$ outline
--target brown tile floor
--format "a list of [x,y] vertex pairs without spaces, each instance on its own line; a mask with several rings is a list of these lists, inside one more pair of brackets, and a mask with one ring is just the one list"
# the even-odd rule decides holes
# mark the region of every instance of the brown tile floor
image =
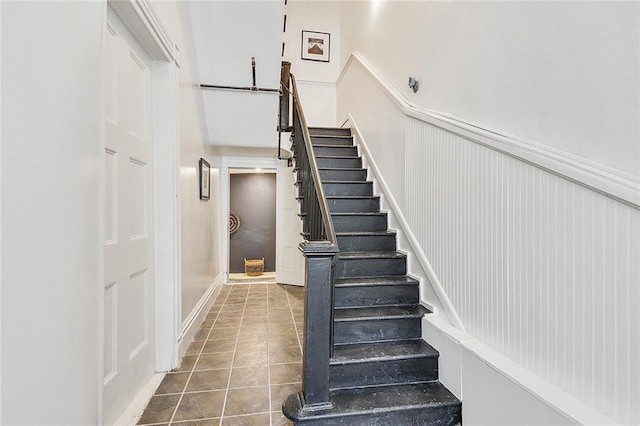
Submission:
[[303,305],[303,289],[299,287],[263,283],[259,284],[236,284],[224,286],[183,359],[180,368],[166,375],[145,410],[138,424],[143,425],[178,425],[182,426],[237,425],[286,425],[290,424],[281,412],[281,405],[286,396],[301,389],[301,353]]

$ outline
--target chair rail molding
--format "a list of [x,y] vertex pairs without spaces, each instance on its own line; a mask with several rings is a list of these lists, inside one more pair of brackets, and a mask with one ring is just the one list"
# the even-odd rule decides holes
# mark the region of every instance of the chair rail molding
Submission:
[[355,62],[361,66],[383,90],[386,94],[405,115],[427,123],[474,142],[498,151],[581,185],[636,208],[640,208],[640,177],[590,160],[531,141],[487,129],[481,126],[444,113],[420,107],[412,104],[381,75],[357,50],[351,54],[336,81],[338,87],[345,75]]

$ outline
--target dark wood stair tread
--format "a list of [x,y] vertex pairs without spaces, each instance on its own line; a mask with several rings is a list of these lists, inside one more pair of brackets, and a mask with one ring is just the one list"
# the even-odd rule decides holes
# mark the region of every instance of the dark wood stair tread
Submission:
[[400,341],[350,344],[340,345],[336,345],[334,349],[334,354],[330,364],[334,365],[349,364],[367,362],[377,362],[403,359],[427,357],[438,357],[440,353],[422,339],[413,339]]
[[379,286],[409,285],[419,285],[419,280],[406,276],[373,277],[351,278],[336,278],[334,285],[339,288],[352,287]]
[[334,321],[339,322],[370,320],[385,320],[392,319],[415,318],[419,318],[430,312],[428,309],[420,305],[394,306],[383,306],[347,308],[336,308],[334,311]]
[[331,216],[345,216],[349,217],[362,216],[385,216],[388,214],[385,212],[333,212],[332,211]]
[[[384,414],[390,411],[425,410],[441,407],[460,407],[461,403],[454,395],[439,382],[428,382],[422,383],[367,387],[352,389],[342,389],[330,391],[330,401],[334,404],[332,408],[318,410],[311,413],[303,413],[299,394],[292,395],[285,401],[283,408],[286,413],[295,419],[323,419],[327,424],[331,424],[331,418],[338,418],[345,420],[352,416],[360,416],[368,414]],[[349,424],[347,419],[347,423],[343,422],[339,424]],[[441,424],[453,424],[447,422]]]
[[[366,185],[374,183],[371,181],[354,181],[334,180],[323,180],[322,183],[325,184],[339,184],[350,185],[354,184],[361,185]],[[339,170],[343,170],[345,169],[341,169]]]
[[380,197],[376,195],[329,195],[325,197],[328,199],[379,199]]
[[[349,149],[356,148],[352,145],[342,145],[328,144],[314,143],[313,146],[315,148],[338,148]],[[329,138],[334,139],[340,139],[340,137],[338,136],[332,136]],[[313,136],[317,138],[320,137],[326,137],[324,136]],[[345,140],[351,137],[344,137]]]
[[348,231],[342,231],[340,232],[336,232],[336,236],[396,236],[396,233],[393,231],[352,231],[354,232]]
[[350,252],[340,253],[339,258],[344,260],[351,259],[369,259],[376,258],[385,259],[406,258],[406,255],[402,253],[396,251],[392,252],[382,252]]
[[[338,170],[343,171],[348,170],[355,171],[359,171],[368,170],[362,167],[318,167],[319,172],[320,171],[325,170]],[[353,158],[351,157],[342,157],[345,158]]]

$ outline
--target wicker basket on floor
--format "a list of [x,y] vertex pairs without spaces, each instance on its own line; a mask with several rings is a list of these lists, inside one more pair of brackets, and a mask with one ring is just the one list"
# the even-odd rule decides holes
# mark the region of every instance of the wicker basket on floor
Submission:
[[249,276],[259,276],[263,274],[264,270],[264,258],[260,259],[248,259],[244,258],[245,266],[245,274]]

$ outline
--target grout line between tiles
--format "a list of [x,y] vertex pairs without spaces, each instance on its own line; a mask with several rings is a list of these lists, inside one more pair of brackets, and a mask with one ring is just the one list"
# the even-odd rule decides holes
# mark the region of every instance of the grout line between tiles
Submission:
[[[271,359],[270,355],[271,345],[269,337],[268,339],[269,333],[269,321],[270,317],[269,312],[270,311],[269,306],[269,294],[272,289],[270,285],[267,288],[266,306],[267,314],[267,353],[268,375],[268,407],[270,411],[272,407],[271,377],[271,362],[270,364]],[[273,426],[272,417],[269,413],[269,425]]]
[[[227,401],[231,379],[233,372],[237,349],[240,332],[238,329],[238,333],[236,335],[235,342],[231,364],[229,371],[229,376],[227,381],[227,385],[225,391],[225,395],[222,407],[220,419],[220,424],[222,424],[224,417]],[[245,296],[239,328],[243,327],[242,326],[242,321],[244,318],[244,314],[246,307],[250,291],[250,286],[245,295]],[[226,304],[226,298],[225,301]]]
[[[199,350],[195,354],[195,360],[191,368],[187,370],[188,378],[181,392],[176,392],[162,395],[180,395],[169,421],[169,425],[180,425],[191,421],[210,420],[218,420],[222,424],[224,418],[246,417],[269,414],[269,423],[264,423],[271,426],[278,424],[274,419],[282,412],[273,408],[275,395],[272,391],[272,386],[295,385],[300,385],[300,381],[274,384],[272,380],[272,366],[297,364],[301,362],[280,362],[272,364],[271,351],[286,348],[294,348],[290,344],[282,346],[279,339],[269,339],[272,322],[277,326],[282,315],[293,322],[293,330],[296,336],[297,348],[301,352],[301,340],[300,331],[294,313],[291,299],[293,292],[286,286],[273,283],[267,285],[248,283],[236,285],[224,293],[219,293],[220,300],[216,300],[207,316],[214,314],[214,319]],[[240,322],[227,328],[236,330],[235,339],[233,343],[233,351],[223,351],[231,353],[231,361],[226,387],[218,389],[208,389],[189,391],[187,389],[197,372],[205,371],[226,370],[226,368],[214,368],[198,369],[198,364],[204,354],[221,352],[209,352],[205,350],[206,343],[215,340],[228,340],[223,337],[216,339],[216,331],[221,331],[219,320],[224,322],[240,316]],[[268,392],[267,411],[252,413],[225,416],[225,412],[230,390],[235,389],[263,387],[263,385],[231,387],[231,379],[234,371],[240,368],[259,367],[266,366],[268,375],[267,382]],[[267,325],[266,334],[266,364],[246,366],[235,366],[242,329],[250,330],[261,323],[253,318],[262,318]],[[200,419],[190,419],[176,420],[177,412],[186,394],[208,393],[213,391],[224,392],[220,416]],[[266,313],[258,316],[252,307],[258,307]],[[264,310],[259,302],[266,303]],[[252,337],[260,337],[259,331]]]

